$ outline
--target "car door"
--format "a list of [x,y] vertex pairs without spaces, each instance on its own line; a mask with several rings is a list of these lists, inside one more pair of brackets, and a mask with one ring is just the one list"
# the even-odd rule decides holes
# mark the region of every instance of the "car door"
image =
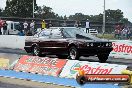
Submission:
[[66,53],[67,51],[67,47],[68,43],[66,39],[64,38],[63,37],[60,29],[52,29],[50,39],[50,43],[52,44],[51,51],[52,53],[57,54]]
[[41,47],[42,52],[46,53],[50,53],[50,50],[48,50],[52,47],[52,43],[50,41],[50,37],[49,39],[51,32],[50,34],[51,30],[50,29],[47,29],[43,30],[39,35],[38,42],[40,49]]

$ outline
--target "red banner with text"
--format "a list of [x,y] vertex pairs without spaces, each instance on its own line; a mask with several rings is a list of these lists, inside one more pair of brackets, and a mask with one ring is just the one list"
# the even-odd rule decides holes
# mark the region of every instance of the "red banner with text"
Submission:
[[18,62],[14,67],[14,70],[18,71],[22,71],[34,73],[43,74],[47,75],[58,76],[60,73],[65,64],[66,64],[67,60],[65,59],[61,59],[53,58],[45,57],[31,56],[23,55],[25,56],[22,56]]

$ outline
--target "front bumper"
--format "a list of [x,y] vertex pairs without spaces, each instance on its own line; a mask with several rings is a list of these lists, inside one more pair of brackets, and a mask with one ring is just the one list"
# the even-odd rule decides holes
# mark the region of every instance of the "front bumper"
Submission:
[[91,47],[93,48],[89,47],[91,48],[87,48],[77,49],[79,50],[79,54],[82,55],[90,55],[88,56],[93,55],[104,54],[108,54],[114,49],[111,47],[95,47],[97,48]]

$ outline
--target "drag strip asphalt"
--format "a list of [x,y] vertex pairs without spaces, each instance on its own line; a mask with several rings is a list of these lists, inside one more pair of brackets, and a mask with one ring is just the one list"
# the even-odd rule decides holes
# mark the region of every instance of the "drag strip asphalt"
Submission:
[[[19,59],[21,55],[30,55],[32,54],[27,54],[25,50],[23,49],[19,49],[5,48],[0,48],[0,57],[6,58],[11,60],[10,61],[10,62],[15,61],[13,60]],[[117,64],[123,65],[127,65],[129,69],[132,69],[132,59],[128,59],[118,58],[109,57],[106,63]],[[92,56],[90,57],[80,57],[80,60],[83,61],[98,62],[98,57]],[[57,56],[51,55],[47,55],[50,57],[55,57]]]
[[30,81],[17,79],[8,78],[0,77],[0,88],[70,88],[72,87],[68,87],[56,85],[44,83]]

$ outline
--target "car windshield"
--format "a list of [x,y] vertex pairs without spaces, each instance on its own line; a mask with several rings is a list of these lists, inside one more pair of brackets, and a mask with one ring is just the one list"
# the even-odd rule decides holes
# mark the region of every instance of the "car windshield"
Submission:
[[62,32],[63,32],[64,36],[67,38],[77,38],[77,34],[78,35],[84,36],[80,38],[84,38],[83,37],[92,39],[96,40],[100,40],[101,39],[90,34],[86,33],[82,30],[80,29],[82,28],[64,28]]

